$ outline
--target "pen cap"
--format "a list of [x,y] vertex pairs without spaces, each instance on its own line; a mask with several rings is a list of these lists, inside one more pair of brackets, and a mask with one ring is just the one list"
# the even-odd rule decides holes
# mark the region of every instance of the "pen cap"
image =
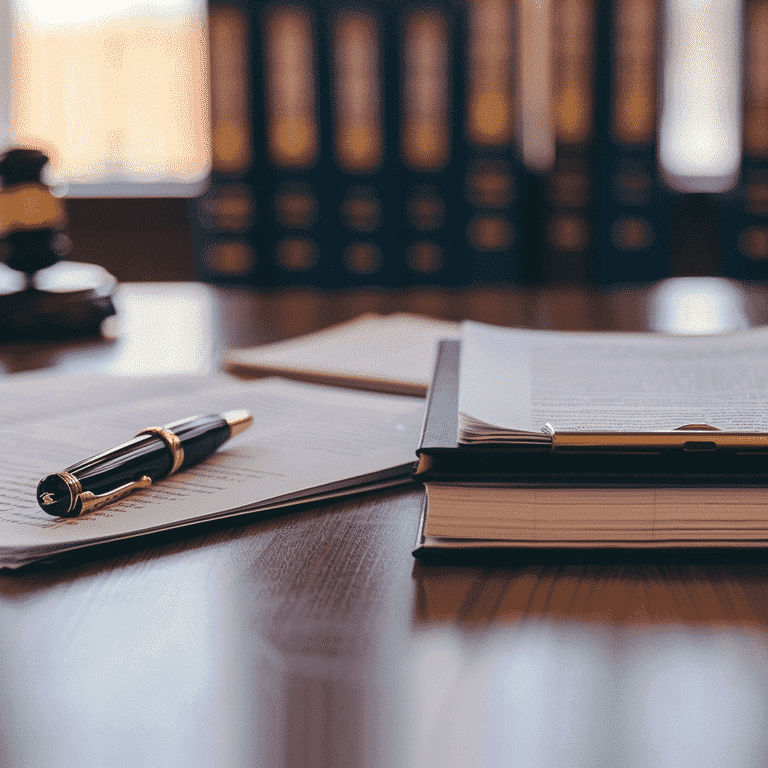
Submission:
[[48,475],[39,482],[37,489],[37,500],[46,499],[46,506],[42,507],[44,511],[53,516],[64,517],[76,516],[81,512],[76,502],[81,489],[76,486],[75,478],[67,473],[63,472]]

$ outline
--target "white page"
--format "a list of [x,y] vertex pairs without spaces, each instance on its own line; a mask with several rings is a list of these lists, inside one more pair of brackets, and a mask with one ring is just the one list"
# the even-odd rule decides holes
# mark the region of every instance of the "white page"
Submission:
[[227,376],[177,375],[142,377],[78,374],[63,376],[49,372],[21,373],[0,379],[0,429],[20,422],[39,419],[126,401],[133,401],[160,396],[169,392],[190,392],[205,388],[209,389],[217,378],[221,383],[231,381]]
[[[0,430],[0,452],[5,470],[0,481],[0,563],[9,565],[24,559],[24,552],[54,550],[151,531],[248,507],[280,496],[412,463],[421,425],[424,403],[416,398],[384,396],[268,379],[248,384],[232,380],[211,379],[209,387],[191,392],[168,390],[163,394],[127,402],[123,391],[117,404],[88,409],[82,377],[50,378],[60,397],[66,398],[68,386],[77,390],[81,408],[40,419],[29,419]],[[253,426],[224,445],[213,457],[110,506],[76,519],[49,518],[36,504],[35,491],[39,478],[127,440],[141,429],[196,414],[220,412],[244,407],[254,414]],[[96,380],[94,393],[103,392],[104,382]]]
[[753,487],[644,487],[598,488],[479,486],[464,486],[430,483],[428,487],[429,509],[424,530],[426,536],[473,540],[528,541],[639,542],[719,540],[743,541],[768,539],[768,520],[766,516],[765,489]]
[[763,328],[715,336],[669,336],[653,334],[571,333],[504,329],[467,322],[462,327],[459,409],[465,423],[478,421],[510,430],[525,430],[539,434],[546,422],[558,430],[579,430],[640,431],[673,429],[686,424],[704,424],[732,431],[768,431],[768,329]]
[[445,338],[457,338],[459,330],[459,323],[434,320],[416,315],[403,313],[387,316],[367,314],[346,323],[306,336],[260,347],[230,351],[226,363],[236,371],[263,371],[284,375],[291,374],[313,380],[328,378],[365,388],[366,386],[412,394],[425,394],[433,376],[438,341]]

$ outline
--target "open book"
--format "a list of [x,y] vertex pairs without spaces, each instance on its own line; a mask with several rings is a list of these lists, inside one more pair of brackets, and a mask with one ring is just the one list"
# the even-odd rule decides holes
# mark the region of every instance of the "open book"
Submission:
[[[324,499],[410,481],[414,447],[422,419],[424,400],[318,387],[275,379],[246,383],[223,377],[116,378],[85,376],[21,376],[0,381],[0,454],[4,471],[0,477],[0,567],[15,567],[34,560],[97,544],[239,514],[268,514],[301,502]],[[38,508],[35,489],[41,477],[126,441],[142,428],[198,414],[217,413],[238,407],[253,412],[253,426],[228,442],[211,458],[97,511],[75,518],[52,518]]]
[[[466,323],[460,341],[442,342],[419,446],[416,475],[426,486],[425,508],[416,554],[442,549],[557,546],[578,547],[762,546],[768,543],[768,505],[764,500],[768,474],[768,386],[768,328],[721,336],[693,337],[587,333],[571,334],[500,329]],[[638,435],[641,443],[621,443],[625,435]],[[691,423],[700,427],[691,431],[674,429]],[[586,436],[597,440],[569,443]]]
[[507,329],[467,322],[462,326],[458,399],[458,442],[462,444],[493,443],[552,443],[552,436],[562,432],[593,432],[614,433],[668,431],[691,425],[705,425],[724,431],[747,433],[768,433],[768,328],[714,336],[674,336],[653,334],[569,333]]

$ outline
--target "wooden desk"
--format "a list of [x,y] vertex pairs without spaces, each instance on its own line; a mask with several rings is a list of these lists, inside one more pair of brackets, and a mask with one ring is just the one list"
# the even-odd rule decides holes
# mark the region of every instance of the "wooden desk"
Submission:
[[[0,574],[0,766],[10,768],[62,766],[280,766],[291,768],[471,766],[762,766],[768,762],[768,561],[683,563],[656,561],[651,554],[639,562],[585,563],[554,562],[483,567],[427,567],[411,559],[421,493],[413,487],[296,511],[282,518],[210,531],[146,547],[140,543],[104,555]],[[216,365],[223,344],[252,342],[308,330],[368,308],[440,310],[447,317],[484,312],[551,327],[649,326],[649,290],[607,296],[498,295],[492,306],[475,296],[428,294],[364,298],[266,297],[187,286],[126,286],[120,300],[125,326],[118,340],[63,348],[21,347],[0,349],[0,360],[11,371],[47,364],[66,370],[125,370],[129,365],[202,371]],[[746,312],[753,323],[768,317],[760,289],[753,289]]]

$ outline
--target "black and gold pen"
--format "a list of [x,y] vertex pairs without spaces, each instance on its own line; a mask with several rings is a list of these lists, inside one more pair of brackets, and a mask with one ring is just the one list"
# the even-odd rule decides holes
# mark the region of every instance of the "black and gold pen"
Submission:
[[53,516],[74,517],[101,508],[135,491],[210,457],[222,444],[251,425],[254,417],[246,410],[234,410],[219,414],[191,417],[162,426],[144,429],[128,442],[79,462],[60,472],[48,475],[41,480],[37,489],[37,500],[42,509]]

